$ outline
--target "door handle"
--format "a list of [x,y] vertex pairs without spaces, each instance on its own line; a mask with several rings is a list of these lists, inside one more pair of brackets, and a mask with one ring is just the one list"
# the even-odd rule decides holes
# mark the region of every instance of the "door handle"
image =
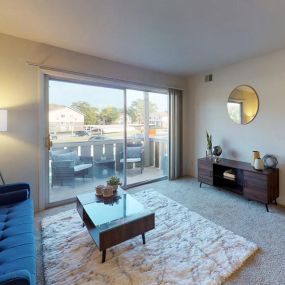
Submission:
[[53,144],[50,138],[50,134],[49,136],[45,138],[45,147],[49,150],[52,148]]

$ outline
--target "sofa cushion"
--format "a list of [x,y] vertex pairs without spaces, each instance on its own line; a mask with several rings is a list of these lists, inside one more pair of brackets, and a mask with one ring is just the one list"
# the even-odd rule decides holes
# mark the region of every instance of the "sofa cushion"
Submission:
[[19,203],[2,206],[0,208],[0,278],[6,274],[12,274],[17,271],[26,270],[30,276],[32,283],[30,284],[35,284],[36,264],[36,254],[34,240],[34,232],[33,205],[32,201],[29,199]]
[[79,165],[75,165],[74,167],[74,171],[77,172],[87,169],[91,168],[92,166],[92,164],[81,164]]
[[0,276],[0,284],[11,285],[35,285],[35,275],[31,274],[26,270],[18,270],[13,272],[1,275]]
[[[128,163],[134,163],[141,162],[141,158],[127,158],[126,161]],[[121,159],[120,162],[123,163],[124,163],[124,159]]]
[[73,161],[75,165],[80,163],[80,160],[76,151],[72,151],[74,152],[63,153],[55,155],[53,155],[53,161]]
[[10,260],[4,263],[3,264],[0,260],[0,275],[4,274],[11,273],[18,270],[26,270],[30,272],[30,274],[35,276],[36,274],[35,267],[36,269],[36,261],[34,257],[30,256],[28,257],[15,258],[13,259],[11,258]]
[[33,216],[33,207],[32,202],[29,198],[28,200],[15,204],[7,206],[0,206],[0,242],[2,237],[26,233],[33,233],[33,225],[34,221]]
[[5,205],[15,203],[22,201],[27,200],[29,193],[27,189],[22,189],[17,191],[5,193],[0,193],[0,206],[3,205]]
[[127,147],[127,158],[140,158],[142,154],[142,148],[140,147]]

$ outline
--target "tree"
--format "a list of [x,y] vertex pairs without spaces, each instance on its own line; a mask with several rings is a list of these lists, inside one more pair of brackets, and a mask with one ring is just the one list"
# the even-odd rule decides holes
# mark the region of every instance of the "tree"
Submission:
[[103,122],[103,124],[110,124],[114,123],[118,120],[120,116],[120,110],[114,107],[107,107],[101,110],[100,117]]
[[[144,111],[145,101],[142,99],[138,99],[134,101],[133,101],[127,112],[131,119],[132,123],[136,123],[143,124],[144,122]],[[157,111],[157,106],[155,103],[149,102],[149,113],[153,113]]]
[[88,103],[84,101],[80,101],[76,102],[73,102],[71,106],[71,108],[79,110],[84,116],[84,124],[87,125],[95,125],[99,123],[99,118],[98,109],[95,107],[93,107]]

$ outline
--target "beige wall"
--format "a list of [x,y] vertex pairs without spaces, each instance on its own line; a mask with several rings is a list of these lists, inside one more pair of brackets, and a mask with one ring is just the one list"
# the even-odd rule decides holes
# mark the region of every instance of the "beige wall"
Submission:
[[[197,167],[196,162],[197,158],[204,156],[206,147],[206,139],[205,134],[207,129],[213,136],[213,145],[222,145],[223,151],[223,157],[250,162],[252,150],[259,150],[262,155],[269,153],[276,155],[279,161],[280,175],[280,196],[278,202],[285,205],[285,88],[285,49],[265,56],[256,58],[232,65],[213,71],[213,82],[204,83],[203,75],[190,77],[188,81],[188,90],[189,94],[188,103],[188,116],[185,120],[193,125],[191,132],[187,132],[187,141],[190,146],[185,154],[189,162],[186,166],[187,173],[197,176]],[[232,122],[228,117],[226,104],[229,94],[234,88],[241,84],[247,84],[252,86],[258,93],[260,103],[258,115],[249,125],[238,125]]]
[[26,181],[30,183],[32,187],[34,200],[37,208],[39,199],[39,183],[40,167],[39,162],[40,148],[43,144],[43,138],[41,132],[40,118],[43,116],[42,108],[40,102],[41,98],[40,94],[41,86],[41,82],[38,73],[38,68],[27,65],[26,62],[31,61],[44,65],[77,72],[92,74],[98,76],[111,77],[116,79],[130,81],[148,85],[152,85],[164,87],[171,87],[186,88],[186,79],[148,70],[137,68],[122,64],[49,46],[0,34],[0,108],[8,108],[8,133],[0,133],[0,168],[7,182],[20,181]]

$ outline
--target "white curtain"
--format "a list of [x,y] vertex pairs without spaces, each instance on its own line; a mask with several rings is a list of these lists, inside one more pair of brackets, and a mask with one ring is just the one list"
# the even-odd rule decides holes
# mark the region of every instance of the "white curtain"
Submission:
[[170,88],[169,91],[169,131],[170,135],[169,144],[169,156],[170,160],[169,171],[169,179],[172,180],[179,178],[182,174],[182,96],[183,92],[180,90]]

